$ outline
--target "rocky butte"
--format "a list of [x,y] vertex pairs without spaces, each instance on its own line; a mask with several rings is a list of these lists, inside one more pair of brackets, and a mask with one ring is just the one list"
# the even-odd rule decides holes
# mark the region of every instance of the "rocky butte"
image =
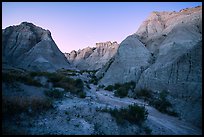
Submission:
[[20,68],[28,70],[39,71],[54,71],[61,68],[70,68],[70,64],[69,63],[63,54],[58,48],[51,36],[51,34],[49,30],[45,30],[30,23],[26,22],[23,22],[19,25],[15,26],[11,26],[7,28],[2,30],[2,43],[3,47],[2,48],[3,66],[7,66]]

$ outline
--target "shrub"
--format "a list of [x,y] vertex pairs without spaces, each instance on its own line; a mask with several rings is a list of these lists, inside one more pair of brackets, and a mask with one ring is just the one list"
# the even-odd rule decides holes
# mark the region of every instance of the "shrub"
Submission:
[[129,84],[131,89],[134,89],[136,85],[136,82],[132,81],[130,81]]
[[17,78],[17,75],[12,74],[14,73],[8,72],[3,72],[2,75],[2,81],[12,83],[10,82],[14,82]]
[[164,90],[163,91],[159,93],[159,97],[157,98],[153,98],[155,99],[150,100],[150,105],[154,106],[156,109],[163,113],[170,114],[168,115],[178,116],[178,114],[173,110],[172,109],[172,105],[166,98],[168,94],[168,92]]
[[105,112],[109,112],[112,116],[116,118],[116,122],[119,124],[124,124],[125,120],[129,121],[131,123],[140,125],[147,119],[148,113],[146,109],[144,108],[146,107],[141,107],[135,104],[131,105],[130,104],[127,108],[115,109],[117,108],[113,109],[105,109],[101,111]]
[[114,86],[112,85],[108,85],[105,89],[105,90],[112,91],[114,90]]
[[114,93],[115,96],[123,98],[121,97],[123,97],[127,96],[129,88],[128,88],[124,86],[125,87],[121,87],[117,89]]
[[82,80],[80,79],[76,79],[75,82],[75,86],[81,89],[82,89],[84,85]]
[[30,72],[30,76],[33,77],[38,76],[38,72]]
[[164,100],[161,100],[160,98],[158,99],[157,99],[153,101],[151,101],[151,103],[155,108],[161,112],[166,112],[168,107],[171,107],[171,105],[168,101]]
[[104,88],[106,86],[102,85],[97,86],[100,88]]
[[146,134],[151,134],[152,133],[152,129],[148,128],[150,127],[144,126],[143,128]]
[[85,98],[86,96],[86,92],[79,92],[79,94],[78,94],[80,98]]
[[[135,87],[136,83],[133,81],[129,81],[131,82],[127,82],[123,84],[120,84],[120,86],[125,87],[129,89],[132,89],[132,91]],[[115,84],[115,86],[116,86],[116,85]]]
[[114,86],[114,90],[115,88],[116,90],[120,88],[122,85],[118,83],[117,82]]
[[114,93],[114,95],[120,97],[124,97],[128,95],[128,91],[131,90],[133,90],[135,87],[135,82],[131,81],[132,82],[127,82],[123,84],[115,84],[115,86],[114,86],[116,90]]
[[134,97],[139,98],[145,98],[143,99],[148,100],[152,98],[153,97],[152,92],[153,91],[143,88],[145,89],[140,89],[139,91],[135,91],[135,93]]
[[105,90],[111,91],[116,90],[114,93],[114,95],[120,97],[124,97],[128,95],[128,91],[130,90],[134,90],[135,86],[135,82],[133,81],[129,81],[131,82],[127,82],[123,84],[117,83],[115,83],[113,87],[113,85],[110,85],[105,88]]
[[64,94],[64,92],[54,89],[55,90],[46,90],[44,91],[45,95],[49,96],[47,97],[55,98],[60,99],[58,98],[63,98]]

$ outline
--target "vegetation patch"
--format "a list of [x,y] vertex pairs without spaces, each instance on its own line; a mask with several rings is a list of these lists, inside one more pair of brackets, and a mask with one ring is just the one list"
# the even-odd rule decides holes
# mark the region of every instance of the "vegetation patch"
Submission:
[[105,89],[104,87],[105,90],[112,91],[114,90],[114,86],[112,85],[108,85]]
[[80,98],[85,98],[86,96],[86,92],[79,92],[78,94]]
[[39,81],[33,79],[31,76],[26,73],[22,73],[13,71],[8,71],[10,72],[3,72],[2,75],[2,81],[5,82],[12,83],[17,82],[21,82],[28,85],[32,85],[34,86],[41,87],[42,85],[42,84],[38,82]]
[[113,85],[109,85],[104,89],[110,91],[116,90],[114,92],[114,94],[115,96],[120,97],[126,97],[128,95],[128,91],[130,90],[134,90],[135,86],[135,82],[133,81],[129,81],[131,82],[127,82],[123,84],[117,83]]
[[105,86],[103,85],[99,85],[98,87],[103,89]]
[[127,108],[115,109],[117,108],[113,109],[103,109],[102,112],[107,112],[111,114],[111,116],[115,117],[117,123],[120,124],[124,124],[126,119],[127,121],[131,122],[129,123],[141,125],[147,118],[148,114],[148,111],[144,108],[146,107],[141,107],[135,104],[131,105],[130,104]]
[[53,102],[50,98],[38,96],[30,96],[26,97],[16,96],[12,96],[8,97],[3,97],[2,104],[3,115],[4,114],[18,114],[24,112],[29,113],[33,113],[33,114],[41,112],[46,110],[52,108],[52,104]]
[[146,101],[150,100],[153,96],[152,91],[145,88],[135,91],[135,95],[134,93],[133,98],[136,98],[134,99],[138,98],[142,98]]
[[85,93],[83,93],[84,85],[83,81],[80,79],[74,79],[69,77],[62,73],[57,72],[59,73],[54,72],[56,73],[44,72],[31,72],[30,75],[34,77],[35,76],[43,76],[47,77],[49,82],[52,82],[54,87],[60,87],[65,89],[65,90],[77,95],[78,95],[83,98],[84,95],[85,97]]
[[178,116],[178,115],[173,109],[173,107],[171,103],[167,100],[168,92],[164,90],[157,95],[155,95],[154,96],[153,91],[149,90],[145,88],[143,89],[138,90],[140,91],[135,91],[135,95],[134,93],[133,98],[141,98],[145,100],[143,101],[147,101],[149,104],[150,105],[154,107],[159,111],[163,113],[164,113],[174,116]]
[[125,86],[123,86],[119,88],[114,92],[114,96],[122,98],[127,96],[128,94],[129,88]]
[[172,105],[167,99],[166,96],[167,98],[168,92],[164,90],[163,91],[159,93],[159,97],[157,98],[151,99],[149,102],[150,106],[151,105],[161,112],[164,113],[174,116],[178,116],[178,113],[177,113],[173,110]]
[[146,134],[150,135],[152,132],[152,128],[151,130],[148,126],[144,126],[143,129],[144,130]]

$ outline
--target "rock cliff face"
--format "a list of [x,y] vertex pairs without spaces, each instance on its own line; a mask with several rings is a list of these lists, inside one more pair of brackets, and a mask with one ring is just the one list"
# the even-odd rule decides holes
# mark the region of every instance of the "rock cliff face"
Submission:
[[136,33],[126,38],[119,46],[117,53],[112,60],[112,62],[108,62],[102,69],[97,72],[97,77],[101,78],[100,83],[106,85],[117,83],[117,82],[122,83],[132,80],[136,81],[136,89],[146,88],[158,93],[163,90],[167,90],[170,94],[170,100],[181,117],[182,118],[187,120],[198,126],[201,126],[202,116],[201,110],[202,104],[202,93],[201,88],[202,82],[201,78],[202,72],[201,62],[202,50],[202,7],[200,6],[194,8],[184,9],[178,12],[155,12],[151,13],[147,20],[143,22]]
[[2,39],[3,37],[2,44],[3,44],[2,49],[3,64],[17,67],[29,70],[42,71],[55,71],[56,69],[65,68],[69,68],[70,66],[69,62],[68,62],[63,54],[58,48],[51,36],[51,34],[49,30],[45,30],[32,24],[32,23],[23,22],[19,25],[15,26],[11,26],[7,28],[2,30]]
[[78,68],[78,69],[83,70],[95,70],[99,69],[106,63],[115,55],[118,48],[118,46],[117,42],[111,42],[110,41],[106,42],[96,43],[96,47],[91,48],[89,47],[85,48],[81,50],[75,51],[70,52],[72,53],[65,53],[65,55],[67,58],[69,62],[74,63],[72,64]]
[[96,73],[98,77],[103,77],[100,82],[105,85],[107,86],[108,85],[116,83],[125,83],[125,82],[133,80],[134,81],[138,81],[141,73],[150,65],[151,59],[152,58],[151,54],[139,40],[133,34],[132,36],[128,36],[124,41],[122,41],[115,56],[106,64],[106,66]]
[[[154,52],[164,45],[164,40],[166,40],[168,34],[168,37],[172,33],[177,33],[177,37],[174,38],[178,41],[181,38],[181,41],[184,40],[190,39],[191,40],[198,36],[202,36],[202,8],[200,5],[199,7],[187,9],[180,10],[179,12],[152,12],[147,19],[141,25],[135,34],[136,34],[143,43],[145,43],[146,47],[152,52]],[[191,38],[191,35],[196,36]]]
[[[201,78],[202,72],[201,58],[202,56],[202,7],[196,7],[198,8],[186,9],[179,11],[181,12],[165,13],[166,14],[159,13],[156,15],[150,16],[156,20],[153,20],[154,23],[157,19],[155,19],[158,15],[162,21],[159,21],[166,27],[157,27],[161,29],[149,27],[151,23],[151,17],[148,24],[141,26],[146,28],[146,31],[142,32],[142,27],[136,33],[146,45],[148,49],[156,55],[156,59],[155,63],[150,66],[147,70],[142,73],[139,81],[137,84],[137,88],[147,88],[151,89],[155,91],[168,90],[171,95],[171,101],[174,105],[176,110],[180,113],[181,117],[190,121],[196,125],[201,126],[202,116],[201,118],[202,96],[201,88],[202,82]],[[156,33],[155,30],[159,30]]]

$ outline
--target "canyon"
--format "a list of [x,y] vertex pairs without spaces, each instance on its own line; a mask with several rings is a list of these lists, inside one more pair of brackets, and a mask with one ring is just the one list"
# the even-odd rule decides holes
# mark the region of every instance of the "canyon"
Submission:
[[[202,28],[202,6],[183,9],[177,12],[161,12],[153,11],[134,34],[128,36],[120,43],[108,41],[96,43],[94,47],[87,47],[78,51],[74,50],[69,53],[62,53],[52,38],[51,32],[28,22],[23,22],[19,25],[2,29],[2,67],[3,79],[2,84],[3,116],[3,134],[63,134],[68,135],[72,134],[77,135],[108,134],[125,135],[131,134],[176,135],[198,135],[202,134]],[[123,121],[120,116],[115,114],[117,110],[125,111],[124,108],[130,108],[133,103],[148,111],[148,115],[141,125],[132,123],[127,120]],[[123,123],[123,125],[118,123],[118,116]],[[130,119],[132,115],[124,112],[124,115],[129,115]],[[109,109],[115,110],[114,113]],[[141,110],[137,107],[137,111]]]

